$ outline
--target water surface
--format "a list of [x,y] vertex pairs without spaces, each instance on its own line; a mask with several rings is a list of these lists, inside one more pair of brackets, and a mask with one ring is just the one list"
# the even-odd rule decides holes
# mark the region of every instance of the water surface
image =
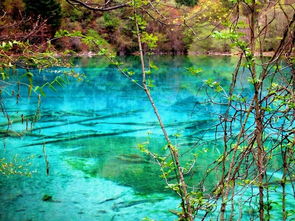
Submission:
[[[0,220],[86,220],[140,220],[145,217],[161,220],[173,220],[177,218],[169,210],[177,210],[179,205],[177,197],[166,188],[165,182],[161,179],[158,165],[149,157],[138,150],[138,144],[147,143],[146,148],[155,153],[165,155],[167,151],[161,131],[152,109],[143,91],[121,74],[103,58],[74,58],[75,71],[86,76],[80,81],[70,78],[68,83],[62,87],[56,87],[57,91],[45,90],[46,96],[42,98],[40,109],[40,118],[36,123],[30,124],[38,104],[36,96],[27,97],[27,89],[20,87],[20,99],[8,95],[5,98],[5,106],[14,123],[8,126],[3,116],[1,130],[9,129],[10,133],[3,133],[3,147],[0,155],[10,159],[17,155],[19,159],[29,159],[32,177],[19,176],[1,177]],[[206,153],[205,157],[200,157],[196,166],[188,178],[188,183],[197,183],[203,176],[211,159],[216,159],[220,153],[220,142],[216,128],[220,114],[224,112],[224,106],[208,102],[210,96],[219,98],[217,94],[207,90],[203,82],[209,79],[220,82],[224,89],[228,88],[237,58],[232,57],[214,57],[159,56],[150,58],[158,66],[148,78],[154,81],[151,91],[172,141],[177,145],[183,155],[183,163],[189,162],[194,154]],[[55,77],[59,69],[53,69],[42,72],[34,71],[34,85],[40,84]],[[134,79],[140,81],[139,61],[138,57],[123,57],[124,66],[135,72]],[[246,96],[250,87],[247,81],[246,71],[238,80],[238,87]],[[214,184],[218,175],[217,171],[206,180],[208,187]],[[186,68],[191,67],[201,68],[202,72],[196,75],[189,72]],[[44,158],[44,147],[50,166],[49,175],[46,174],[46,166]],[[52,200],[42,201],[44,195],[52,196]],[[21,120],[21,115],[27,116],[25,120]]]

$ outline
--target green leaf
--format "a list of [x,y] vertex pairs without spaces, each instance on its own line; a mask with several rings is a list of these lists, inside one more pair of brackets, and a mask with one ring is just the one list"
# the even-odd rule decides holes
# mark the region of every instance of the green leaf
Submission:
[[40,87],[39,86],[38,91],[42,96],[46,97],[46,96],[45,92],[44,92],[42,87]]
[[141,39],[143,43],[146,43],[149,48],[152,49],[156,48],[157,47],[157,43],[159,39],[158,40],[158,36],[157,36],[152,33],[143,32],[141,37],[143,38]]
[[34,76],[32,72],[26,72],[26,74],[25,74],[28,78],[32,78]]
[[201,68],[189,67],[187,68],[185,68],[188,72],[194,75],[196,75],[202,72],[202,69]]
[[148,78],[146,83],[147,87],[154,87],[153,82],[153,80],[149,79]]
[[159,69],[152,61],[150,62],[149,63],[149,67],[152,69],[158,70]]
[[29,85],[28,90],[28,95],[30,98],[31,95],[33,86],[31,85]]
[[3,81],[4,80],[6,79],[6,74],[3,72],[0,73]]
[[127,74],[130,76],[132,76],[136,73],[133,71],[127,71]]
[[35,93],[36,92],[38,91],[40,87],[38,86],[37,86],[33,89]]
[[55,87],[51,84],[49,84],[49,88],[53,91],[56,92],[57,91]]

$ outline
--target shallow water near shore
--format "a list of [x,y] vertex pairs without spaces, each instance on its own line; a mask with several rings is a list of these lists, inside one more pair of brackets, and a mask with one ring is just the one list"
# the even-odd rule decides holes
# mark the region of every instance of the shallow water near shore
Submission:
[[[10,133],[2,133],[1,158],[13,159],[16,155],[19,161],[30,162],[27,166],[32,173],[31,177],[19,176],[0,177],[0,220],[18,221],[41,220],[78,220],[82,221],[101,220],[141,220],[146,217],[157,220],[174,220],[178,218],[168,210],[179,210],[179,199],[168,189],[161,175],[159,167],[151,158],[140,151],[137,146],[142,143],[152,152],[165,155],[167,151],[158,122],[143,91],[123,76],[103,58],[74,58],[75,71],[86,76],[82,81],[69,78],[69,82],[55,91],[45,90],[46,96],[41,98],[40,119],[32,124],[22,120],[21,115],[28,116],[36,113],[38,100],[34,96],[27,98],[27,90],[21,87],[21,97],[17,105],[14,97],[8,96],[5,105],[13,120],[13,124],[9,126]],[[189,184],[200,182],[210,162],[220,155],[219,133],[215,126],[218,122],[218,116],[225,111],[224,106],[208,102],[208,95],[217,97],[203,86],[205,80],[210,79],[220,82],[224,88],[228,88],[237,58],[232,57],[180,56],[155,56],[152,60],[158,67],[150,77],[153,81],[152,93],[171,139],[179,147],[181,155],[185,153],[183,163],[191,161],[193,154],[201,154],[197,164],[191,175],[187,177]],[[140,80],[138,57],[125,57],[121,60],[135,73],[134,80]],[[49,80],[55,77],[52,69],[41,73],[35,71],[35,84]],[[250,87],[247,81],[247,72],[238,79],[238,88],[246,94]],[[205,183],[209,189],[215,184],[218,171],[209,176]],[[203,70],[198,74],[192,74],[186,69],[192,66]],[[252,213],[253,208],[249,204],[249,213],[244,216],[243,221],[256,216]],[[1,130],[6,130],[8,126],[2,116],[1,121]],[[49,174],[46,173],[46,156],[49,163]],[[289,200],[288,208],[295,206]]]

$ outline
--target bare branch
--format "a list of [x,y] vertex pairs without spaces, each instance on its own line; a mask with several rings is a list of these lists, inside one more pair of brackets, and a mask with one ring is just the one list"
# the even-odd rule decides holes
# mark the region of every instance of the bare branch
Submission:
[[111,0],[107,1],[106,3],[101,6],[102,5],[96,6],[93,5],[93,4],[85,2],[78,0],[66,0],[69,4],[73,5],[77,5],[93,11],[98,11],[102,12],[115,10],[120,8],[129,7],[131,3],[131,2],[124,3],[111,6],[108,5],[113,1]]

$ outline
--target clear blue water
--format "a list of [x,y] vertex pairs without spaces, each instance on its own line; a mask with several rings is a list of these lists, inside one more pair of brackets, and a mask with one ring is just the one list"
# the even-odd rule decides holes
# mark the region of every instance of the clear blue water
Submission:
[[[151,151],[165,155],[165,143],[155,116],[143,91],[123,76],[103,58],[82,58],[74,60],[75,71],[86,76],[82,81],[70,78],[68,83],[61,87],[56,87],[57,91],[45,90],[46,96],[41,98],[40,119],[32,125],[30,115],[36,112],[37,98],[33,95],[28,99],[26,87],[20,87],[20,98],[17,105],[15,95],[11,97],[9,90],[17,91],[17,87],[7,89],[9,93],[5,95],[5,106],[13,123],[8,126],[3,116],[1,116],[1,130],[10,129],[10,136],[2,136],[1,158],[11,159],[16,156],[23,165],[29,162],[28,169],[33,172],[31,177],[21,176],[0,177],[1,192],[0,199],[0,220],[74,220],[88,221],[95,220],[140,220],[145,217],[157,220],[175,220],[176,218],[169,210],[178,210],[179,200],[165,187],[165,183],[160,177],[159,167],[136,148],[138,144],[149,141],[148,147]],[[211,159],[216,159],[220,153],[220,141],[214,125],[218,123],[218,116],[224,112],[224,106],[208,103],[208,95],[219,99],[217,94],[208,91],[204,85],[204,80],[211,79],[220,82],[223,87],[228,89],[236,58],[226,57],[212,57],[158,56],[150,58],[160,67],[150,77],[155,85],[151,90],[172,141],[177,144],[182,154],[186,153],[183,158],[183,163],[192,160],[192,154],[206,154],[199,158],[193,176],[187,180],[191,183],[198,182],[203,176]],[[41,72],[35,71],[34,84],[38,85],[57,76],[59,68]],[[140,79],[138,57],[126,57],[121,58],[128,67],[135,72],[134,79]],[[238,79],[238,89],[243,90],[246,97],[250,87],[247,81],[247,72]],[[203,69],[199,75],[190,74],[185,68],[192,66]],[[45,146],[50,167],[49,175],[46,174],[43,146]],[[217,174],[212,174],[206,181],[209,188],[215,183]],[[51,195],[53,200],[47,201],[41,200],[44,195]],[[24,123],[20,120],[22,113],[25,117]]]

